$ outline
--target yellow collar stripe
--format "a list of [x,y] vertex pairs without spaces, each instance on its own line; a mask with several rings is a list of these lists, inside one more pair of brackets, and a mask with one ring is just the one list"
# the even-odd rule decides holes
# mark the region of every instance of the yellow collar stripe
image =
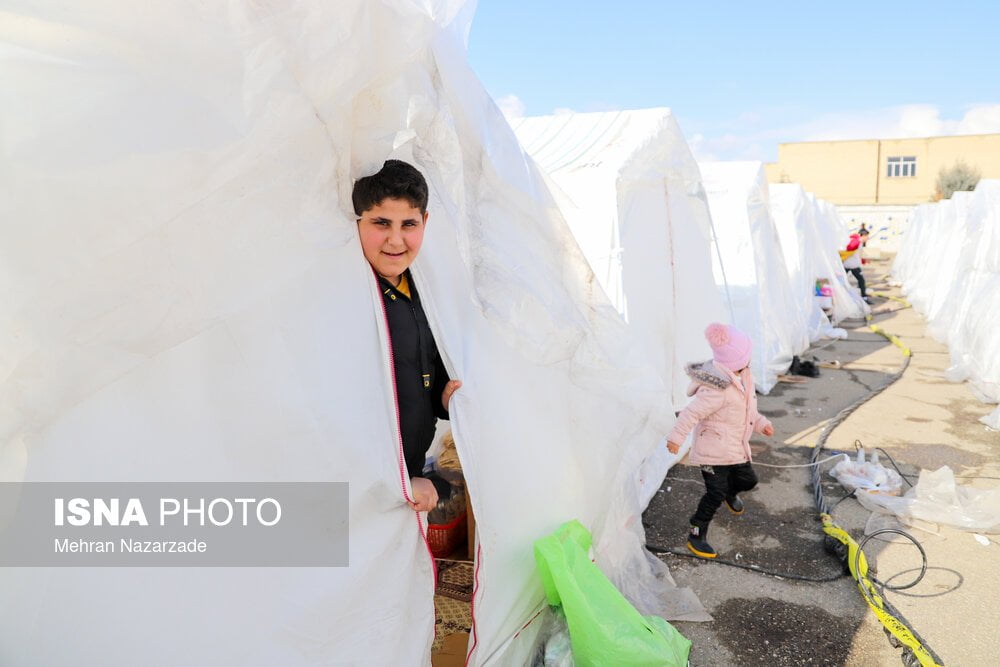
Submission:
[[408,281],[406,274],[405,273],[400,276],[400,283],[396,286],[396,290],[404,295],[408,298],[412,298]]

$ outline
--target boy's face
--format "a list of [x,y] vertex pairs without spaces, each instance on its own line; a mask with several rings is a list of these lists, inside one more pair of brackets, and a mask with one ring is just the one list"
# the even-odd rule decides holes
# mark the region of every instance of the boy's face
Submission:
[[428,213],[422,212],[405,199],[387,198],[362,213],[358,223],[359,234],[364,255],[378,274],[396,285],[400,277],[416,258],[422,244]]

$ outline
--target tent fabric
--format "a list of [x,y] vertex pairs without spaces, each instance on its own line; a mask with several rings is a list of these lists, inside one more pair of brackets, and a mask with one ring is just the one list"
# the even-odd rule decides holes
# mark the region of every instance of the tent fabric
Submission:
[[670,591],[669,572],[643,549],[638,471],[672,424],[671,397],[600,289],[537,171],[527,162],[506,122],[467,65],[464,48],[472,6],[456,1],[159,3],[104,2],[8,3],[3,23],[12,26],[0,66],[3,123],[0,249],[0,479],[7,481],[350,481],[350,567],[341,568],[33,568],[0,570],[0,664],[57,664],[183,664],[428,664],[433,631],[433,570],[420,518],[404,505],[386,336],[375,281],[361,254],[350,204],[351,182],[392,156],[412,160],[427,175],[433,195],[427,237],[413,273],[449,374],[465,383],[451,401],[452,424],[479,525],[470,664],[525,664],[545,600],[532,560],[531,543],[573,517],[593,532],[595,562],[641,611],[679,619],[705,616],[690,591]]
[[[925,268],[935,266],[943,268],[958,269],[960,252],[968,232],[967,225],[973,192],[956,192],[952,197],[929,207],[925,210],[929,215],[929,224],[922,224],[920,243],[914,246],[917,264],[909,281],[904,284],[904,290],[914,307],[927,317],[929,322],[938,322],[940,314],[955,280],[942,280],[936,273]],[[969,263],[973,258],[965,258],[965,263]]]
[[[816,279],[827,279],[833,294],[832,325],[848,318],[862,318],[871,310],[861,298],[859,290],[850,284],[838,253],[847,244],[848,236],[846,228],[832,205],[803,190],[798,184],[769,184],[769,191],[772,214],[782,240],[782,248],[793,285],[797,295],[801,297],[801,290],[808,289],[810,295],[815,294]],[[810,336],[821,335],[828,331],[820,315],[815,313],[816,303],[814,298],[809,321]]]
[[894,260],[892,268],[893,279],[903,285],[910,283],[915,280],[920,273],[920,268],[917,264],[918,255],[925,251],[928,245],[925,239],[934,229],[937,225],[933,221],[943,206],[928,203],[918,205],[915,209],[910,223],[906,229],[904,239]]
[[761,162],[702,162],[700,168],[715,228],[718,252],[714,262],[715,276],[721,289],[728,290],[733,306],[733,324],[748,334],[754,345],[752,366],[758,390],[767,394],[776,382],[778,374],[786,372],[794,356],[809,346],[809,312],[793,292],[780,238],[770,212],[766,176]]
[[710,322],[726,318],[726,308],[713,287],[711,256],[712,223],[695,161],[671,110],[662,108],[595,113],[575,113],[512,119],[517,137],[550,182],[560,208],[607,296],[627,322],[647,361],[672,389],[674,402],[683,404],[688,380],[683,369],[685,364],[712,355],[702,333]]
[[[808,196],[817,210],[816,227],[823,246],[829,251],[836,251],[839,259],[839,251],[845,248],[849,238],[849,230],[838,213],[835,205],[827,201],[816,198],[812,192]],[[859,289],[848,282],[842,262],[838,259],[831,270],[838,280],[845,287],[842,293],[837,287],[833,287],[835,297],[834,301],[835,317],[838,321],[843,318],[864,319],[872,310],[861,297]],[[837,299],[838,292],[844,298]]]
[[816,295],[815,285],[820,272],[822,250],[812,228],[812,211],[804,190],[798,184],[769,184],[769,198],[771,211],[775,226],[781,240],[781,247],[794,298],[802,312],[807,313],[806,322],[809,340],[813,342],[830,333],[832,326]]
[[[948,345],[952,364],[946,375],[954,381],[970,381],[978,396],[985,402],[1000,403],[1000,294],[1000,180],[982,180],[973,192],[957,192],[948,200],[917,206],[893,266],[893,277],[899,281],[912,305],[927,318],[929,332],[938,340]],[[991,428],[1000,429],[1000,406],[981,420]]]

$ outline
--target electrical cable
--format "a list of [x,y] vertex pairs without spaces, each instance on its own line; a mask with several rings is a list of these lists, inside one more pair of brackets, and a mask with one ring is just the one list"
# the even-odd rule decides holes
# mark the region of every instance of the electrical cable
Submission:
[[784,465],[770,464],[754,461],[754,466],[759,466],[773,468],[799,468],[816,466],[831,460],[842,457],[844,455],[838,453],[821,460],[804,464],[796,464]]
[[842,502],[848,498],[854,497],[854,492],[849,492],[840,497],[830,508],[831,512],[835,508]]
[[881,298],[892,300],[897,302],[903,304],[903,308],[899,309],[901,310],[912,307],[911,305],[907,300],[879,291],[868,290],[869,294]]
[[[843,530],[834,524],[830,515],[831,507],[823,494],[821,473],[818,466],[811,469],[811,481],[816,508],[824,524],[824,532],[833,539],[840,542],[849,554],[855,548],[851,571],[863,596],[882,624],[894,646],[905,645],[903,657],[905,664],[917,660],[922,664],[941,664],[940,658],[908,624],[902,614],[881,595],[876,597],[872,590],[875,585],[867,575],[867,565],[863,558],[863,552]],[[855,411],[901,378],[909,366],[912,356],[911,350],[896,336],[871,323],[870,314],[866,319],[869,323],[869,329],[887,339],[902,351],[904,360],[899,370],[865,396],[846,407],[824,427],[814,447],[811,457],[812,462],[817,460],[830,434]],[[896,531],[913,541],[919,548],[926,564],[926,555],[918,540],[903,531]],[[925,565],[916,580],[906,587],[913,587],[922,579],[926,571]],[[861,442],[856,441],[856,449]]]
[[[844,455],[840,453],[822,459],[818,458],[830,434],[855,411],[901,378],[910,365],[912,353],[898,337],[873,324],[871,314],[865,317],[871,331],[884,337],[900,349],[905,357],[899,370],[865,396],[847,406],[825,425],[814,447],[808,464],[781,465],[756,463],[761,466],[776,468],[809,467],[815,507],[822,522],[828,549],[839,542],[842,550],[832,549],[844,562],[866,601],[879,620],[894,647],[903,646],[903,664],[940,665],[941,659],[908,624],[902,614],[884,598],[884,590],[900,591],[914,587],[923,579],[927,570],[926,552],[920,542],[910,534],[896,529],[882,529],[865,536],[860,543],[855,543],[846,532],[834,523],[830,514],[834,508],[854,493],[845,494],[831,506],[823,494],[821,464]],[[872,537],[886,533],[898,534],[910,540],[920,551],[922,562],[919,574],[912,582],[901,586],[890,585],[869,575],[863,548]],[[846,576],[843,570],[834,576],[820,577],[770,571],[758,566],[717,559],[707,559],[688,552],[646,543],[646,549],[658,554],[669,554],[705,560],[774,577],[819,583],[831,582]],[[912,485],[889,454],[883,448],[875,448],[886,456],[902,478]],[[855,440],[856,450],[863,446],[860,440]],[[910,305],[897,297],[906,307]]]
[[836,574],[823,577],[815,577],[797,574],[772,571],[755,565],[736,562],[717,558],[707,559],[687,551],[650,544],[646,544],[646,548],[650,551],[657,554],[668,553],[678,556],[688,557],[704,562],[711,562],[738,568],[778,578],[796,580],[819,583],[832,582],[847,576],[842,570]]
[[855,570],[859,570],[859,562],[864,546],[869,540],[878,535],[888,533],[900,535],[910,540],[919,550],[922,558],[922,563],[919,574],[911,583],[904,585],[891,585],[881,581],[874,577],[869,577],[872,581],[884,589],[896,591],[903,590],[916,586],[922,579],[925,575],[927,570],[927,555],[921,543],[910,534],[900,530],[892,528],[886,528],[874,531],[864,536],[858,544],[858,548],[855,558]]
[[[898,466],[891,455],[887,451],[880,447],[876,447],[876,450],[882,453],[890,462],[903,479],[912,487],[912,483],[910,483],[908,478],[919,478],[919,475],[915,475],[903,473]],[[1000,480],[1000,477],[990,476],[954,476],[955,479],[977,479]]]
[[913,486],[912,482],[908,479],[912,475],[908,475],[902,472],[891,455],[882,448],[880,447],[876,447],[876,451],[881,452],[889,461],[903,480],[912,488]]
[[[875,447],[876,451],[880,452],[886,456],[903,481],[905,481],[912,489],[913,485],[908,478],[913,476],[903,473],[894,460],[892,456],[881,447]],[[856,439],[854,443],[855,449],[856,452],[861,450],[864,446],[860,439]]]
[[[900,379],[910,364],[911,356],[910,350],[904,346],[896,337],[885,333],[873,325],[871,329],[887,338],[903,350],[904,356],[904,361],[900,369],[880,385],[871,390],[869,394],[858,399],[841,410],[834,418],[829,421],[821,432],[811,455],[811,463],[817,462],[826,442],[833,430],[846,420],[856,410]],[[810,481],[813,488],[814,500],[817,510],[821,514],[828,514],[830,509],[827,505],[822,493],[821,478],[821,472],[818,467],[813,467],[811,473]]]
[[[919,475],[903,473],[891,455],[884,449],[876,446],[876,450],[882,453],[890,462],[900,476],[912,486],[907,478],[919,478]],[[975,476],[970,475],[966,476],[954,476],[955,479],[977,479],[1000,480],[1000,477],[992,476]],[[865,445],[859,440],[855,440],[854,446],[856,452]]]

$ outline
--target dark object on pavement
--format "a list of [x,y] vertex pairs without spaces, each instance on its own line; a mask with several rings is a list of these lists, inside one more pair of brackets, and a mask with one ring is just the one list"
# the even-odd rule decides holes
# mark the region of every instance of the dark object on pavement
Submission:
[[818,367],[814,361],[802,360],[797,356],[793,356],[792,362],[789,370],[789,374],[811,377],[815,378],[820,376],[820,372]]

